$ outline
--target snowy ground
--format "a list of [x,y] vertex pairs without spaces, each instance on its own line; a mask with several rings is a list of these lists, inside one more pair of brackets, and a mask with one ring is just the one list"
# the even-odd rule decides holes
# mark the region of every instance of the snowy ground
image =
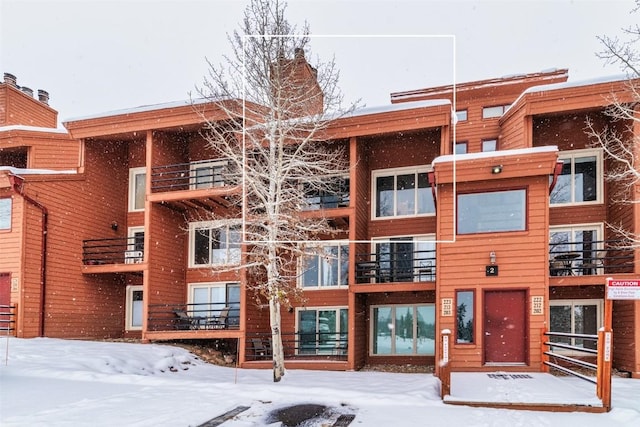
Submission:
[[[402,374],[371,372],[330,372],[289,370],[281,383],[274,384],[269,370],[238,370],[208,365],[180,348],[170,346],[36,339],[27,340],[3,337],[0,341],[0,423],[3,427],[24,426],[196,426],[240,405],[250,406],[249,410],[224,423],[222,427],[257,426],[269,425],[266,418],[272,410],[295,404],[310,403],[334,406],[336,416],[340,413],[355,413],[356,417],[351,426],[466,426],[573,426],[592,427],[640,426],[640,380],[613,378],[613,410],[605,414],[537,412],[464,407],[442,404],[438,394],[438,381],[430,374]],[[332,420],[325,420],[315,425],[331,425]]]

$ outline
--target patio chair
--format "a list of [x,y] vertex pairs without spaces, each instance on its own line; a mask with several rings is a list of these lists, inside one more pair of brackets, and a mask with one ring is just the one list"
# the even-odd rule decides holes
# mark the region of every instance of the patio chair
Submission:
[[264,343],[264,341],[260,338],[252,338],[251,340],[253,353],[255,359],[265,359],[271,356],[271,350],[269,345]]
[[195,319],[189,316],[185,310],[179,309],[174,309],[173,311],[177,318],[176,321],[176,329],[181,330],[185,330],[194,329],[196,325]]
[[206,324],[206,329],[226,329],[227,325],[227,321],[230,309],[229,307],[224,307],[217,316],[208,320]]

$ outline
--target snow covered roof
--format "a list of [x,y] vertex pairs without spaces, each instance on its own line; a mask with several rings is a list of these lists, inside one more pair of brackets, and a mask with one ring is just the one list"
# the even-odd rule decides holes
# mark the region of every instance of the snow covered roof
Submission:
[[439,156],[433,160],[432,165],[449,162],[458,161],[464,161],[480,159],[486,159],[496,157],[529,155],[550,152],[557,152],[558,150],[557,146],[545,146],[541,147],[536,147],[519,149],[503,150],[488,152],[471,153]]
[[341,118],[354,117],[368,115],[385,113],[399,111],[422,108],[432,107],[446,105],[451,105],[451,102],[447,99],[435,99],[437,100],[416,101],[391,104],[380,106],[366,107],[356,110],[351,113],[341,117]]
[[18,130],[34,132],[59,133],[62,134],[68,134],[66,129],[53,128],[41,127],[22,125],[11,125],[7,126],[0,126],[0,132]]
[[0,172],[6,171],[13,175],[19,176],[26,175],[43,175],[66,174],[77,174],[76,170],[58,170],[40,169],[18,168],[13,167],[9,166],[0,166]]

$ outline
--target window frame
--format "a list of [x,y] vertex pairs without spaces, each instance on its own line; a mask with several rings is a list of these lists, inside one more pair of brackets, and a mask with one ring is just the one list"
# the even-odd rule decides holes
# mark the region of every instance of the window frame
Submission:
[[[455,341],[454,344],[466,346],[471,345],[476,345],[476,333],[477,329],[476,324],[477,320],[476,311],[476,304],[477,302],[475,289],[456,289],[454,297],[455,315],[455,333],[454,337]],[[459,334],[458,315],[458,310],[459,294],[462,293],[471,293],[471,311],[472,309],[471,318],[471,341],[468,342],[464,341],[460,341],[458,334]]]
[[[602,149],[594,148],[573,150],[559,152],[558,157],[558,161],[570,159],[571,163],[570,188],[570,196],[571,200],[568,202],[558,202],[554,203],[552,199],[552,195],[558,187],[557,182],[554,191],[549,196],[549,204],[550,208],[573,206],[578,206],[602,204],[604,197],[604,169]],[[596,200],[575,202],[575,158],[584,158],[588,157],[596,157],[595,163],[596,171],[596,176],[595,180],[596,188]]]
[[[12,230],[12,226],[13,212],[12,213],[13,205],[13,198],[9,196],[7,197],[0,197],[0,204],[7,203],[8,206],[5,206],[4,209],[6,209],[6,213],[3,213],[3,209],[0,205],[0,232],[9,232]],[[7,226],[2,226],[3,222],[7,224]],[[3,218],[6,214],[6,219]]]
[[[387,243],[389,244],[406,243],[411,242],[413,246],[412,268],[413,272],[410,282],[426,282],[435,281],[436,273],[436,264],[437,240],[434,232],[429,234],[376,237],[372,238],[371,242],[373,250],[371,261],[376,263],[387,262],[392,263],[392,260],[384,261],[380,261],[380,250],[378,245]],[[416,247],[416,243],[424,243],[431,242],[434,248],[434,252],[433,258],[423,258],[415,257]],[[424,275],[427,280],[422,280],[422,275],[419,269],[427,267],[431,268],[432,272]],[[430,264],[422,265],[418,264],[422,261],[429,261]],[[380,278],[375,278],[377,283]]]
[[[304,182],[300,184],[300,188],[303,193],[306,204],[303,208],[304,211],[311,211],[349,207],[350,203],[350,176],[348,175],[331,176],[327,178],[328,186],[334,186],[338,189],[335,193],[327,190],[320,191],[316,190],[306,190]],[[325,199],[330,198],[336,199],[330,202]],[[318,203],[312,202],[313,199],[318,199]],[[327,205],[335,205],[336,206],[329,206]],[[338,191],[340,190],[347,190],[345,191]]]
[[482,109],[482,120],[489,119],[493,119],[502,117],[506,111],[512,104],[501,104],[503,105],[483,106]]
[[[217,318],[225,307],[229,307],[229,311],[227,319],[228,324],[234,326],[239,326],[242,295],[241,283],[234,281],[222,281],[218,282],[192,282],[187,284],[187,312],[189,316],[196,318],[213,319]],[[203,309],[189,310],[189,307],[193,308],[195,303],[195,291],[198,289],[207,289],[207,295],[208,301],[204,304],[210,306]],[[224,288],[225,301],[211,301],[211,290],[214,288],[219,289]],[[237,288],[239,297],[238,301],[231,301],[230,296],[230,288]]]
[[[426,188],[433,202],[433,194],[431,190],[431,186],[428,180],[428,174],[434,170],[430,165],[424,165],[420,166],[371,170],[371,201],[371,218],[373,221],[380,220],[385,220],[401,218],[409,218],[433,216],[436,214],[435,203],[433,205],[433,212],[417,213],[419,206],[419,188]],[[403,175],[409,175],[413,172],[415,181],[414,194],[414,205],[413,214],[406,214],[398,215],[397,177]],[[378,202],[377,179],[382,177],[393,177],[394,181],[392,215],[382,216],[377,215]],[[427,187],[418,187],[419,183],[418,174],[426,174],[427,183]]]
[[[453,154],[457,155],[461,155],[466,154],[469,152],[468,147],[468,141],[456,141],[453,145]],[[458,152],[458,147],[464,147],[464,152]]]
[[[304,269],[305,265],[305,259],[309,257],[324,258],[323,254],[316,254],[300,257],[297,264],[298,272],[298,287],[301,289],[313,291],[314,290],[348,288],[349,284],[349,254],[350,246],[348,240],[335,240],[331,241],[324,241],[314,242],[310,246],[318,249],[318,250],[330,247],[338,247],[338,274],[337,285],[322,285],[323,270],[324,263],[318,263],[319,267],[317,273],[318,285],[312,286],[305,286],[304,283],[305,274],[307,270]],[[346,263],[346,267],[345,277],[343,277],[341,265],[344,261]],[[343,252],[339,248],[346,248],[346,259],[342,260]]]
[[[219,267],[240,265],[242,256],[242,235],[241,222],[235,220],[233,221],[223,220],[221,221],[202,221],[189,223],[189,238],[188,261],[189,268]],[[215,230],[222,229],[226,229],[226,245],[225,249],[227,253],[223,262],[214,262],[213,249],[211,246],[211,236],[209,233],[209,263],[197,264],[195,259],[196,251],[195,245],[196,241],[196,235],[199,229]],[[237,261],[230,250],[236,248],[234,245],[229,245],[233,242],[228,238],[231,236],[230,229],[236,228],[240,236],[237,246]]]
[[[369,309],[370,326],[369,335],[370,336],[369,343],[368,355],[372,357],[426,357],[435,355],[435,347],[436,331],[435,327],[437,320],[437,316],[435,303],[409,303],[405,304],[381,304],[371,305]],[[397,329],[395,325],[397,317],[396,310],[397,307],[405,308],[408,307],[413,307],[412,341],[412,353],[397,353],[395,350],[396,337],[395,339]],[[433,341],[434,349],[433,353],[418,353],[418,332],[417,311],[418,307],[431,307],[434,315],[433,319],[434,331],[433,329],[434,336]],[[391,308],[392,325],[390,328],[390,353],[375,353],[376,335],[376,319],[374,316],[375,310],[382,308]]]
[[[336,354],[336,351],[343,351],[346,355],[346,345],[348,340],[349,330],[348,322],[349,316],[349,310],[348,306],[314,306],[310,307],[295,307],[295,330],[296,348],[295,353],[300,355],[323,354]],[[300,312],[316,311],[316,322],[314,334],[319,338],[322,333],[319,328],[320,322],[320,317],[319,312],[324,311],[334,311],[336,322],[335,327],[335,332],[328,332],[328,334],[335,335],[334,344],[320,349],[320,341],[316,339],[313,353],[304,350],[302,346],[303,344],[300,336],[305,333],[300,331],[301,325]],[[347,323],[344,331],[340,328],[341,318],[340,316],[343,309],[346,314]]]
[[[125,264],[134,264],[143,262],[144,256],[144,244],[145,226],[133,226],[127,228],[127,248],[125,252]],[[142,233],[142,242],[140,243],[137,238]],[[139,256],[139,252],[141,252],[143,256]]]
[[[584,261],[584,254],[589,251],[592,255],[588,258],[592,260],[598,258],[598,253],[604,250],[604,244],[603,240],[604,232],[604,223],[587,223],[583,224],[575,224],[549,225],[549,244],[553,243],[552,238],[553,233],[559,233],[566,232],[570,234],[569,241],[562,244],[568,247],[567,251],[562,250],[556,251],[561,253],[572,252],[583,254],[582,256],[570,261]],[[578,245],[582,247],[585,241],[576,241],[575,236],[576,232],[586,232],[595,232],[595,239],[588,243],[595,244],[595,247],[590,249],[576,248]],[[571,266],[573,275],[584,275],[584,271],[579,267]],[[549,252],[550,262],[553,261],[552,254],[554,253],[553,248],[561,245],[555,245],[549,247]],[[595,267],[601,269],[604,267]],[[591,269],[594,267],[587,267]]]
[[[567,333],[575,333],[575,314],[574,309],[576,305],[596,305],[596,320],[597,322],[595,335],[604,323],[604,299],[595,298],[593,299],[567,299],[549,300],[549,332],[559,332],[550,330],[552,326],[551,315],[552,311],[551,307],[556,306],[571,306],[570,332]],[[570,355],[584,355],[583,353],[573,350],[558,348],[554,348],[554,352]],[[578,338],[570,338],[570,345],[575,345],[575,341],[580,339]]]
[[[146,192],[146,167],[138,167],[134,168],[130,168],[129,171],[128,201],[128,212],[142,212],[145,210]],[[144,188],[145,194],[142,195],[142,207],[136,207],[136,194],[137,190],[136,183],[137,182],[136,178],[141,175],[144,176]]]
[[[455,111],[455,115],[457,123],[458,122],[463,122],[468,120],[468,109],[464,108],[466,109],[463,109]],[[463,117],[460,116],[464,115],[463,116]]]
[[[481,142],[481,151],[484,152],[494,152],[499,150],[498,143],[498,138],[489,138],[487,139],[483,139]],[[493,143],[495,147],[491,150],[489,150],[485,149],[485,143]]]
[[[217,160],[213,159],[214,160],[194,161],[189,163],[189,190],[204,189],[222,187],[225,185],[224,176],[224,172],[220,173],[216,173],[216,169],[228,167],[228,160],[222,159]],[[211,174],[210,176],[211,182],[207,182],[199,183],[197,173],[199,169],[209,169]],[[215,180],[219,175],[222,180]]]
[[[144,322],[144,298],[143,285],[128,285],[126,288],[125,318],[125,331],[142,331]],[[134,308],[134,304],[133,295],[137,292],[142,292],[142,309],[141,322],[139,326],[133,324]]]
[[[511,188],[495,190],[485,191],[459,192],[456,196],[456,235],[469,235],[495,233],[503,233],[526,232],[529,224],[528,219],[529,192],[527,187],[519,187],[517,188]],[[499,193],[509,193],[524,192],[522,212],[523,225],[522,229],[481,230],[477,229],[474,231],[464,232],[460,232],[460,217],[462,204],[460,198],[467,196],[475,196]],[[494,205],[483,203],[483,205],[495,206]]]

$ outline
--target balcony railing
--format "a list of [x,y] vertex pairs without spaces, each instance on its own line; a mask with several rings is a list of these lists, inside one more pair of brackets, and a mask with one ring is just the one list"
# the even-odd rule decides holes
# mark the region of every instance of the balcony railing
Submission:
[[371,254],[361,254],[356,256],[356,270],[355,275],[356,283],[377,283],[400,282],[434,282],[436,279],[436,266],[435,249],[417,250],[410,252],[400,250],[379,252]]
[[152,331],[180,331],[203,330],[215,330],[238,329],[240,317],[239,302],[214,302],[216,303],[170,304],[157,304],[149,305],[148,314],[148,323],[147,330]]
[[[292,360],[324,359],[331,360],[347,360],[347,335],[334,332],[295,332],[293,333],[282,333],[282,341],[285,359]],[[248,334],[245,342],[246,348],[246,360],[250,361],[255,360],[270,360],[272,356],[271,334],[267,333],[257,334]]]
[[192,162],[157,166],[152,167],[151,184],[151,192],[161,192],[191,190],[216,187],[221,187],[225,185],[225,178],[229,173],[228,162],[224,159],[211,159],[207,160],[197,161]]
[[142,263],[144,255],[144,249],[138,237],[130,237],[128,238],[92,239],[83,241],[83,264],[88,265],[115,264],[133,264]]
[[16,306],[12,305],[0,305],[0,331],[2,331],[3,335],[10,335],[15,330],[16,314]]
[[603,275],[619,273],[632,273],[634,269],[634,255],[633,250],[624,248],[624,241],[618,240],[608,240],[604,241],[585,241],[550,243],[549,262],[549,270],[550,276],[572,276]]

